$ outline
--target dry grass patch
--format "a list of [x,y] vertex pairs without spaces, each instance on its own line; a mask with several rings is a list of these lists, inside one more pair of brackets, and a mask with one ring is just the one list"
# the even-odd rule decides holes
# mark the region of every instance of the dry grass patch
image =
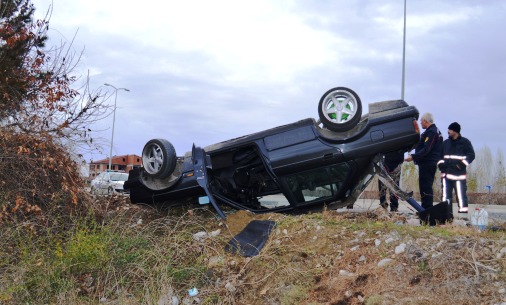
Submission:
[[[47,234],[28,234],[30,226],[2,227],[1,257],[5,257],[0,266],[0,286],[6,287],[0,294],[0,302],[8,304],[44,303],[53,304],[171,304],[175,299],[181,304],[434,304],[494,304],[505,300],[499,289],[505,286],[505,250],[504,232],[477,232],[471,229],[451,225],[443,227],[414,227],[403,224],[405,215],[390,216],[379,210],[363,213],[326,211],[322,213],[293,216],[278,214],[255,215],[244,211],[227,211],[227,220],[218,219],[213,211],[206,208],[190,209],[158,209],[130,204],[122,197],[94,201],[92,212],[85,218],[76,218],[65,232],[49,230]],[[275,220],[277,226],[259,255],[248,258],[225,252],[226,243],[254,219]],[[188,297],[188,289],[197,287],[199,293],[195,298]],[[391,260],[382,267],[378,264],[386,259]],[[397,250],[404,245],[404,251]]]

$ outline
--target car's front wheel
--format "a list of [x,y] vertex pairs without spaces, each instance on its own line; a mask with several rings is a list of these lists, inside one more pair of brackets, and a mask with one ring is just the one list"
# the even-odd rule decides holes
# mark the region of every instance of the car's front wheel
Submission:
[[142,153],[142,159],[143,165],[145,170],[148,175],[154,178],[166,178],[170,176],[176,167],[176,163],[177,159],[175,150],[172,144],[168,141],[164,139],[153,139],[148,141],[144,147]]
[[344,87],[337,87],[327,91],[320,100],[318,108],[319,117],[324,127],[330,130],[338,132],[348,131],[357,125],[360,120],[362,113],[362,105],[359,96],[351,89]]

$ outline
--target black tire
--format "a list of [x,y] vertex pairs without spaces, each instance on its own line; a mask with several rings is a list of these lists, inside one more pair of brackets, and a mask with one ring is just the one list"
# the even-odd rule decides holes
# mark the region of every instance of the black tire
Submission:
[[168,141],[164,139],[153,139],[148,141],[144,147],[142,153],[142,161],[144,168],[145,172],[151,177],[156,178],[166,178],[170,176],[176,167],[176,163],[177,159],[175,150],[172,144]]
[[333,131],[340,132],[347,131],[355,127],[360,121],[362,113],[362,104],[358,95],[351,89],[344,87],[337,87],[327,91],[319,101],[318,110],[320,120],[324,126],[326,128]]

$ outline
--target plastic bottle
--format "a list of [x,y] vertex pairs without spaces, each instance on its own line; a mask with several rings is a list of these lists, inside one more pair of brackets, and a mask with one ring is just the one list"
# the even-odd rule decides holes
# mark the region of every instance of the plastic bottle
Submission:
[[474,213],[472,214],[471,219],[471,223],[473,227],[477,229],[482,231],[486,229],[488,226],[488,213],[485,209],[481,208],[476,208]]

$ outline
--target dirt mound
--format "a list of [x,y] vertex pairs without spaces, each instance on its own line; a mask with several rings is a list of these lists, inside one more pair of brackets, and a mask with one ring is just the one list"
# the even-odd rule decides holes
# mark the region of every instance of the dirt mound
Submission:
[[226,239],[240,232],[250,221],[257,219],[276,221],[277,227],[271,234],[269,241],[258,256],[249,259],[223,252],[220,256],[220,260],[225,268],[219,271],[213,269],[215,283],[221,283],[226,290],[230,304],[444,304],[492,304],[506,301],[504,270],[506,266],[505,258],[506,246],[503,232],[478,232],[471,228],[450,225],[443,227],[410,226],[406,222],[406,216],[401,214],[390,215],[379,209],[366,213],[326,211],[322,213],[294,216],[275,214],[255,215],[241,210],[228,216],[225,225],[229,232],[222,235]]

